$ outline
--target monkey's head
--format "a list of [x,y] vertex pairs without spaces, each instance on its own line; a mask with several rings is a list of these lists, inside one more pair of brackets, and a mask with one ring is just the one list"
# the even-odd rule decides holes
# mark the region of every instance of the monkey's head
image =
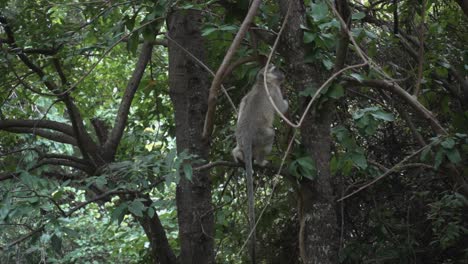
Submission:
[[[269,64],[269,66],[267,70],[266,75],[267,82],[271,82],[275,83],[280,84],[284,81],[285,77],[284,73],[278,68],[272,64]],[[257,77],[257,81],[263,82],[264,79],[265,67],[264,67],[258,72]]]

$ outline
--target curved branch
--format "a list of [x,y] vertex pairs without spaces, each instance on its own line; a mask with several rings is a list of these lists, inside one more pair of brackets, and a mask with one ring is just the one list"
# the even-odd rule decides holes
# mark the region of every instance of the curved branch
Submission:
[[2,129],[2,130],[14,133],[18,133],[29,134],[37,135],[50,140],[61,143],[70,144],[76,146],[77,146],[77,143],[75,139],[67,135],[59,133],[51,132],[42,129],[38,129],[22,127],[13,127],[11,128],[6,128]]
[[90,167],[81,163],[75,162],[70,160],[54,158],[47,158],[42,160],[41,160],[30,170],[32,170],[36,169],[45,165],[51,165],[62,166],[71,167],[88,173],[92,173],[93,169]]
[[30,128],[35,128],[50,129],[59,132],[61,132],[71,137],[72,137],[76,136],[74,135],[72,127],[66,124],[54,121],[48,120],[0,120],[0,129],[4,129],[17,127]]
[[40,157],[48,159],[50,158],[53,159],[58,159],[67,160],[84,165],[84,166],[88,166],[90,165],[87,160],[81,159],[77,157],[61,154],[52,153],[50,154],[45,154]]
[[[57,96],[63,99],[65,104],[71,121],[78,146],[83,156],[88,158],[88,154],[96,152],[97,146],[86,131],[83,124],[83,120],[79,111],[74,102],[69,94],[69,90],[62,92],[59,88],[57,84],[45,79],[44,84],[47,88],[49,90]],[[10,41],[9,45],[12,49],[20,51],[16,54],[24,64],[42,79],[46,76],[46,73],[32,61],[26,55],[16,43],[14,34],[6,18],[0,16],[0,23],[2,23],[9,42]]]
[[15,172],[1,172],[0,175],[0,182],[6,180],[16,177],[20,176],[19,175],[19,173]]

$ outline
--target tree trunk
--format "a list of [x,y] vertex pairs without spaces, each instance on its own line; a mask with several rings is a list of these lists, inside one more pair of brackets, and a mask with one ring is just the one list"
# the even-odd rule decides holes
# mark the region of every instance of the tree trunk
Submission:
[[[199,59],[203,61],[204,57],[204,47],[200,29],[200,25],[202,18],[200,11],[194,10],[180,10],[171,14],[168,19],[169,36],[174,40],[169,42],[169,73],[170,95],[174,106],[175,116],[177,149],[179,153],[185,150],[201,159],[208,160],[209,144],[202,140],[203,125],[206,111],[209,85],[207,72],[174,43],[175,41]],[[208,171],[203,172],[193,172],[192,182],[182,177],[178,186],[176,199],[177,205],[179,229],[179,235],[181,250],[180,263],[214,263],[214,221],[211,198],[211,184]]]
[[[331,175],[329,165],[331,154],[331,140],[330,131],[333,115],[333,105],[327,102],[318,109],[309,113],[301,128],[302,143],[315,162],[318,177],[313,181],[304,178],[300,183],[299,192],[299,212],[300,224],[299,241],[301,258],[304,263],[338,263],[338,246],[339,238],[337,230],[337,221],[331,181]],[[303,32],[300,27],[305,21],[305,7],[302,0],[293,0],[287,25],[281,38],[279,51],[287,62],[287,71],[296,91],[299,92],[311,86],[318,88],[318,86],[324,79],[326,72],[321,66],[321,62],[317,62],[313,65],[304,63],[306,52],[303,42]],[[281,12],[284,18],[289,5],[289,0],[279,0]],[[300,114],[304,111],[309,98],[305,98],[301,104]]]

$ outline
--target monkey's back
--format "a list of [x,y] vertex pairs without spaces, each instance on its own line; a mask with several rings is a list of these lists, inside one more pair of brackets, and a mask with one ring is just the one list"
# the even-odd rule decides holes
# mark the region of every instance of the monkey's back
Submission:
[[[260,129],[271,128],[274,120],[275,111],[262,84],[257,82],[252,90],[242,99],[239,111],[239,115],[236,130],[236,137],[238,140],[247,136],[251,138],[256,136]],[[272,97],[276,96],[275,91],[276,87],[269,87],[274,84],[267,84],[270,90],[270,94]]]

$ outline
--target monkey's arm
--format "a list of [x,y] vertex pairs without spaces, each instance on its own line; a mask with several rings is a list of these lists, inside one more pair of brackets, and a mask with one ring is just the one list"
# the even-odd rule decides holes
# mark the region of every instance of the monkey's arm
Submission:
[[281,113],[285,114],[288,109],[288,103],[286,99],[283,99],[283,97],[279,87],[278,86],[276,90],[275,88],[275,93],[273,94],[272,95],[273,100],[276,106],[277,106]]

